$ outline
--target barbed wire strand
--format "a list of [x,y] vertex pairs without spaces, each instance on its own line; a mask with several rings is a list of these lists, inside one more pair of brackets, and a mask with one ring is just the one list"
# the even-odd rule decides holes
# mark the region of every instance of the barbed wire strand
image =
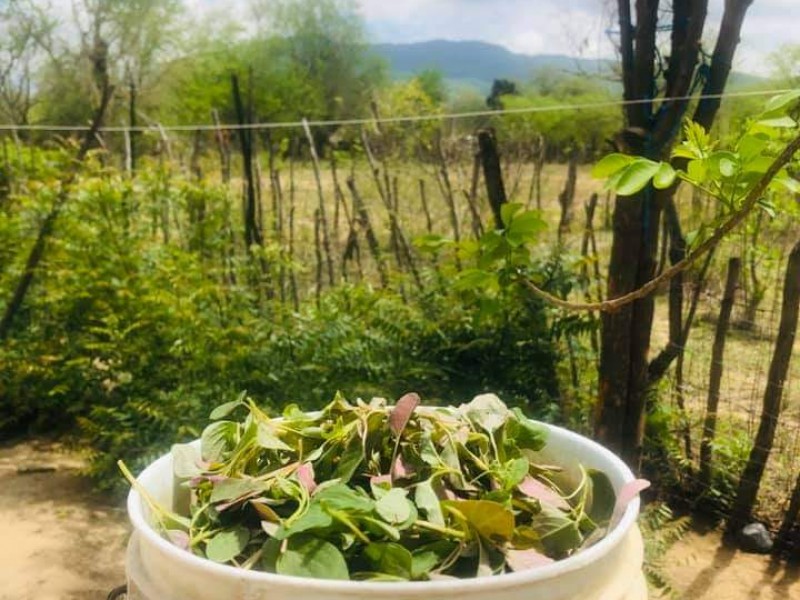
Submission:
[[[355,126],[379,123],[393,124],[512,115],[523,115],[528,114],[615,107],[648,103],[686,101],[696,100],[772,96],[795,91],[795,87],[781,89],[760,90],[666,97],[654,99],[641,99],[541,106],[525,107],[496,110],[487,110],[452,113],[415,115],[375,118],[364,118],[329,120],[307,120],[309,127]],[[254,130],[267,130],[297,128],[303,128],[303,120],[280,122],[265,122],[246,124],[220,124],[206,123],[190,125],[160,125],[156,123],[145,126],[128,127],[122,126],[112,126],[100,128],[100,132],[133,132],[190,131],[188,132],[223,130],[230,131],[243,129]],[[12,131],[79,132],[90,130],[90,126],[34,124],[0,124],[0,131]]]

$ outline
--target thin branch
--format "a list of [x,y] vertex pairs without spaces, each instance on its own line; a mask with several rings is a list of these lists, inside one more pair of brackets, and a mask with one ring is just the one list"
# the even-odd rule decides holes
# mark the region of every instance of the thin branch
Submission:
[[705,254],[716,247],[723,238],[741,224],[755,207],[778,172],[788,164],[800,148],[800,134],[788,144],[757,183],[747,195],[741,207],[736,211],[688,256],[637,289],[627,294],[606,301],[589,303],[571,302],[557,297],[540,288],[524,277],[521,282],[536,296],[550,304],[571,311],[597,311],[613,313],[633,302],[644,298],[690,266]]

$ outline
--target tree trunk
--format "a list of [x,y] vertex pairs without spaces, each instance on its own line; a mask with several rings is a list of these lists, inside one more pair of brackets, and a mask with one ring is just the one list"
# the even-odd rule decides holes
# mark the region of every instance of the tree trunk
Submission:
[[479,150],[489,202],[495,219],[495,227],[502,230],[504,226],[501,214],[501,207],[507,200],[502,174],[496,138],[493,131],[481,130],[478,135]]
[[794,345],[798,322],[798,313],[800,309],[800,241],[793,248],[789,258],[784,282],[783,299],[779,329],[775,347],[769,371],[758,432],[746,466],[739,483],[736,497],[728,524],[728,532],[732,533],[738,531],[750,517],[755,503],[765,467],[771,451],[780,414],[784,388]]
[[[649,383],[647,358],[654,310],[654,299],[651,295],[629,305],[614,313],[604,313],[602,318],[599,396],[597,427],[598,437],[613,450],[618,453],[633,467],[638,469],[644,432],[645,396]],[[606,297],[610,299],[626,294],[652,279],[655,271],[658,240],[658,213],[650,189],[634,196],[617,198],[613,221],[613,238]]]
[[800,474],[797,479],[790,501],[789,507],[785,515],[777,536],[775,540],[775,550],[780,551],[786,549],[789,544],[789,539],[796,524],[798,516],[800,513]]
[[241,96],[238,78],[235,74],[231,78],[233,96],[238,122],[240,126],[238,131],[243,164],[245,187],[244,222],[244,238],[248,255],[253,245],[263,246],[263,238],[257,223],[256,188],[253,167],[253,157],[252,136],[250,131],[244,127],[248,122]]
[[741,269],[741,261],[737,256],[729,260],[728,271],[724,294],[716,327],[715,337],[713,342],[706,412],[700,450],[700,482],[703,489],[707,488],[711,485],[712,462],[712,446],[715,438],[721,381],[723,372],[725,342],[729,328],[732,309]]
[[[630,0],[618,0],[620,31],[620,46],[624,99],[638,102],[626,104],[624,111],[627,128],[616,137],[621,150],[657,160],[668,155],[689,103],[686,98],[693,93],[701,39],[707,12],[708,0],[675,0],[672,5],[671,43],[666,79],[665,96],[678,99],[665,101],[656,112],[650,100],[655,98],[655,50],[659,2],[655,0],[637,0],[636,5],[636,27],[633,26]],[[652,295],[611,314],[604,314],[602,321],[599,398],[595,431],[601,441],[621,454],[635,470],[639,465],[644,431],[645,397],[652,380],[649,374],[648,354],[654,307]],[[614,299],[642,285],[654,275],[658,242],[658,224],[661,211],[674,195],[678,186],[658,194],[650,187],[633,197],[618,197],[614,211],[612,251],[609,269],[607,298]],[[732,57],[739,40],[738,31],[751,0],[727,0],[722,22],[727,36],[718,38],[704,94],[719,94],[724,90]],[[699,102],[695,117],[708,129],[719,106],[704,99]]]

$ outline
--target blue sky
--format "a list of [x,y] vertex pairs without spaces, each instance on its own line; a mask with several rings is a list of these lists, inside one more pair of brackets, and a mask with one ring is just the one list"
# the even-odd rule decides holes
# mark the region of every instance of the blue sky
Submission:
[[[432,39],[479,40],[500,44],[514,51],[531,54],[554,53],[593,58],[614,57],[613,43],[605,32],[613,27],[615,0],[358,0],[371,40],[377,42],[408,42]],[[744,71],[767,74],[770,68],[767,57],[783,44],[800,44],[800,0],[754,0],[744,26],[735,68]],[[249,0],[187,0],[187,4],[200,9],[224,10],[227,14],[240,14],[247,19]],[[710,48],[713,43],[725,0],[711,0],[706,30]]]

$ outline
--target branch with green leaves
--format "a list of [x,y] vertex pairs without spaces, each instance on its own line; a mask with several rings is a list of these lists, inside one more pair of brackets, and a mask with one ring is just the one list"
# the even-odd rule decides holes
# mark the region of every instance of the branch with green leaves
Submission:
[[[550,304],[566,310],[614,312],[651,294],[714,248],[758,207],[772,214],[774,208],[765,197],[768,191],[784,190],[794,194],[800,193],[800,183],[791,177],[786,169],[800,148],[800,134],[784,145],[785,133],[798,128],[798,123],[789,113],[797,110],[800,89],[770,99],[762,114],[752,122],[732,150],[718,150],[710,135],[700,126],[690,122],[685,127],[685,139],[673,152],[672,157],[687,160],[686,169],[676,169],[672,164],[623,154],[609,154],[594,167],[593,176],[607,179],[606,188],[622,196],[630,196],[641,192],[650,186],[657,190],[670,188],[679,181],[685,181],[720,201],[722,221],[714,227],[702,226],[687,239],[693,249],[685,258],[637,289],[619,297],[599,302],[572,302],[551,294],[526,277],[521,278],[522,283],[536,296]],[[774,152],[775,147],[784,146],[776,156]],[[711,234],[704,235],[711,228]]]

